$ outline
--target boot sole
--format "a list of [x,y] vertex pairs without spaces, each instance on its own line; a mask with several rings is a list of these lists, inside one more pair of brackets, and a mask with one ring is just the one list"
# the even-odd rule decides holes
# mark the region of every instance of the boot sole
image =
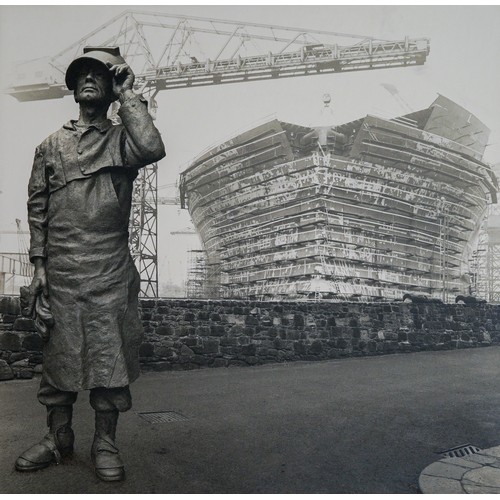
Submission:
[[120,474],[113,476],[108,476],[102,475],[97,471],[99,470],[95,469],[96,476],[101,480],[107,482],[116,482],[123,481],[125,478],[125,473],[123,472]]
[[33,472],[44,469],[50,466],[51,465],[57,463],[54,461],[50,461],[52,462],[41,464],[39,464],[31,466],[20,466],[16,464],[15,469],[20,472]]
[[[57,460],[56,462],[55,456],[51,461],[41,464],[37,464],[33,463],[33,465],[25,466],[20,465],[16,463],[15,465],[15,469],[20,472],[33,472],[44,469],[52,465],[57,465]],[[64,450],[60,452],[62,458],[67,458],[73,456],[73,449],[68,450]]]

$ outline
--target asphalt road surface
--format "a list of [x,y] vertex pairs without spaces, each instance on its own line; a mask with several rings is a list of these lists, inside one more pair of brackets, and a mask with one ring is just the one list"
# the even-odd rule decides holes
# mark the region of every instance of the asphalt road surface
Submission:
[[[418,493],[418,476],[425,467],[440,458],[437,452],[467,443],[484,448],[500,445],[500,346],[450,351],[427,352],[315,362],[300,362],[249,367],[206,369],[184,372],[147,373],[132,385],[134,409],[120,416],[117,441],[127,468],[126,480],[122,483],[103,483],[95,477],[89,456],[93,433],[93,413],[88,403],[88,393],[81,393],[75,407],[74,428],[76,436],[75,455],[63,464],[33,473],[16,472],[13,465],[18,454],[45,434],[45,409],[36,401],[37,379],[0,382],[0,493]],[[178,420],[151,424],[139,412],[167,412]]]

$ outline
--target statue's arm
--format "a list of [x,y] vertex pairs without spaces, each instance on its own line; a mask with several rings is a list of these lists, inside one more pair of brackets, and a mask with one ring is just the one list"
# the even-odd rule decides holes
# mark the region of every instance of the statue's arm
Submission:
[[165,156],[165,148],[160,134],[147,110],[147,102],[140,96],[135,94],[132,89],[135,79],[134,73],[130,66],[126,64],[115,65],[107,64],[112,75],[112,89],[115,96],[119,99],[121,106],[118,112],[124,127],[121,138],[121,145],[122,155],[126,165],[134,167],[141,167],[160,160]]
[[47,285],[45,269],[48,211],[49,195],[48,182],[46,177],[44,156],[41,147],[37,147],[32,170],[28,186],[28,220],[30,231],[30,247],[29,256],[30,260],[35,266],[35,272],[33,281],[36,285],[36,289],[43,289],[44,293],[47,294]]
[[129,89],[120,95],[121,106],[118,112],[124,127],[122,139],[122,149],[127,165],[138,167],[144,166],[160,160],[165,156],[165,148],[160,133],[153,123],[153,119],[148,112],[147,107],[147,103],[141,96],[137,95]]

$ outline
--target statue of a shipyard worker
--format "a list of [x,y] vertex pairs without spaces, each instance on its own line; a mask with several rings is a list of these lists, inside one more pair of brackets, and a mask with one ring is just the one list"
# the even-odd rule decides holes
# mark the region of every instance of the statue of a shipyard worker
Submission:
[[[80,108],[79,119],[70,121],[44,141],[36,150],[29,186],[28,215],[31,237],[30,260],[36,266],[29,296],[23,303],[35,311],[37,327],[44,338],[43,371],[37,399],[47,408],[48,435],[20,455],[15,464],[18,471],[36,471],[58,462],[73,451],[72,409],[79,391],[90,390],[90,404],[95,411],[95,433],[91,454],[97,476],[104,481],[118,481],[124,479],[124,467],[115,443],[118,414],[132,408],[129,386],[140,374],[138,354],[143,333],[138,310],[140,278],[128,250],[128,228],[133,185],[138,169],[165,157],[163,141],[147,110],[147,102],[132,90],[135,76],[116,48],[88,48],[68,66],[66,82]],[[121,104],[118,114],[123,124],[115,126],[107,117],[108,108],[117,99]]]

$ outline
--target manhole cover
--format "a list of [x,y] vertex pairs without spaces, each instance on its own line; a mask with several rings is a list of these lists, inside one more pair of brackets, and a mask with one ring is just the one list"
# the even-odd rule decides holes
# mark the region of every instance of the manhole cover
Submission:
[[437,452],[437,453],[442,455],[444,457],[449,458],[462,457],[474,454],[482,450],[474,445],[469,444],[465,444],[459,446]]
[[181,421],[185,421],[189,419],[182,414],[172,411],[158,411],[156,412],[139,412],[138,415],[147,421],[151,423],[167,423]]

